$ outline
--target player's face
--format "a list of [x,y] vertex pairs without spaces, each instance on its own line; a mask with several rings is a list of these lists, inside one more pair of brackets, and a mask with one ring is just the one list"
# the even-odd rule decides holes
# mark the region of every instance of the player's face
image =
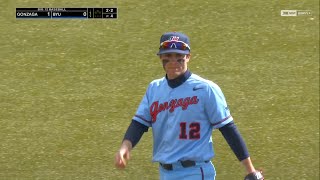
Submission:
[[187,69],[187,63],[188,63],[190,58],[190,54],[187,55],[174,53],[167,53],[169,54],[164,54],[160,55],[160,58],[162,62],[164,70],[165,70],[168,77],[168,79],[173,79],[184,73]]

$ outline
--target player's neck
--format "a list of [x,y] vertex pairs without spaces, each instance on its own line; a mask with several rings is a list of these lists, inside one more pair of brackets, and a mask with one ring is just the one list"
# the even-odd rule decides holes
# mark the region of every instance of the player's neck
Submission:
[[171,76],[167,74],[168,75],[166,75],[168,80],[173,80],[183,75],[184,74],[176,75],[171,75]]
[[191,75],[191,72],[189,70],[185,70],[187,71],[173,79],[169,79],[167,75],[166,76],[167,81],[169,86],[172,88],[178,87],[179,86],[185,82]]

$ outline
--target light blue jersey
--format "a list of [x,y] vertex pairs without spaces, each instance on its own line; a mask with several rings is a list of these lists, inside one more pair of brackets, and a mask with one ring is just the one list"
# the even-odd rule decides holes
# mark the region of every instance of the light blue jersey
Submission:
[[192,73],[191,76],[182,84],[174,89],[170,87],[165,77],[151,82],[143,98],[133,119],[149,127],[152,127],[154,144],[153,149],[153,161],[167,164],[187,160],[197,161],[198,162],[210,160],[214,155],[212,139],[212,130],[223,126],[233,120],[228,107],[224,96],[219,86],[211,81],[202,78]]

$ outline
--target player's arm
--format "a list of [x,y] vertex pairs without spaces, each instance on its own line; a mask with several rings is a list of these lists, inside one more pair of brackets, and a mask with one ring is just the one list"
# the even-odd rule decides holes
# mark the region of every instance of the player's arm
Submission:
[[127,130],[124,136],[123,141],[129,141],[131,144],[131,149],[138,143],[144,133],[148,131],[148,126],[145,126],[145,125],[134,120],[133,119]]
[[[251,161],[248,150],[244,141],[239,131],[233,121],[229,123],[220,128],[219,129],[222,134],[234,153],[237,157],[239,161],[241,161],[247,172],[248,176],[251,175],[250,177],[254,177],[260,172],[256,171]],[[259,176],[261,175],[261,178],[253,178],[256,179],[263,179],[262,175],[260,173]]]
[[249,157],[249,153],[247,149],[246,145],[241,135],[233,121],[229,123],[220,128],[219,129],[225,139],[237,157],[239,161],[241,161],[248,158]]
[[211,82],[208,86],[207,90],[207,94],[205,98],[207,100],[205,104],[206,111],[208,115],[210,122],[213,126],[214,129],[219,129],[222,134],[238,159],[240,161],[241,161],[249,175],[252,175],[252,177],[257,174],[254,167],[251,162],[247,148],[243,139],[235,124],[233,122],[233,118],[231,115],[224,96],[219,86]]
[[127,162],[130,158],[130,152],[135,146],[139,141],[144,133],[148,131],[148,126],[146,126],[134,120],[133,119],[127,130],[124,136],[120,149],[117,153],[115,157],[115,166],[119,168],[125,168],[125,167],[127,164]]
[[127,161],[130,157],[130,152],[135,146],[139,141],[144,133],[148,131],[148,127],[151,127],[152,124],[151,117],[149,109],[149,97],[148,99],[151,90],[150,90],[152,85],[150,84],[145,95],[144,95],[135,115],[134,116],[124,136],[120,149],[116,154],[115,159],[115,166],[119,168],[123,168],[127,165]]

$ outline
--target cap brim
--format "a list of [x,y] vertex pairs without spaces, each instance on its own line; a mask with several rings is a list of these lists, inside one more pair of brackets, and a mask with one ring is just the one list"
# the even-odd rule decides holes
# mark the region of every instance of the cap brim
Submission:
[[165,50],[161,50],[156,54],[158,55],[171,53],[186,54],[184,55],[190,54],[190,51],[189,50],[185,50],[171,49],[167,49]]

